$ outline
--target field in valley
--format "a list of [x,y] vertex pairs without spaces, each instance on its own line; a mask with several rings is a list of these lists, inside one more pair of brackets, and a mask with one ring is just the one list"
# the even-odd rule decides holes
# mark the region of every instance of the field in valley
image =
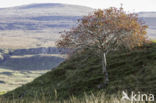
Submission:
[[13,55],[9,57],[5,60],[0,63],[0,94],[2,94],[6,92],[14,89],[27,83],[32,81],[35,78],[39,76],[40,76],[58,65],[59,65],[60,62],[64,60],[65,56],[66,55],[54,54],[33,54],[31,55]]
[[35,78],[47,72],[49,70],[40,70],[32,71],[34,70],[23,71],[13,70],[4,68],[0,68],[0,94],[2,94],[10,90],[12,90],[26,83],[30,82]]

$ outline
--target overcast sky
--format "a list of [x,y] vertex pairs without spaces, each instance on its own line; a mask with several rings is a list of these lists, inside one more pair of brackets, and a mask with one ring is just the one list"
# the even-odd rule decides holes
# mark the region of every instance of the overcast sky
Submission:
[[156,0],[0,0],[0,8],[7,7],[23,5],[27,4],[36,3],[62,3],[73,4],[86,6],[94,8],[107,8],[111,6],[117,7],[121,7],[120,6],[122,2],[124,8],[128,11],[132,11],[136,12],[141,11],[156,11]]

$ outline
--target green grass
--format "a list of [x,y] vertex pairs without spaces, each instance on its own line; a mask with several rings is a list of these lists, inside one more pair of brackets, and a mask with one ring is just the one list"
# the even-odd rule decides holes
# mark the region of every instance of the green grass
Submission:
[[14,90],[9,92],[3,96],[3,98],[7,98],[9,100],[22,98],[28,100],[34,99],[36,96],[40,98],[44,95],[46,100],[51,100],[52,102],[55,98],[55,89],[57,92],[57,98],[60,100],[69,99],[69,98],[74,95],[77,99],[83,96],[84,92],[87,94],[95,93],[95,94],[101,91],[108,95],[114,95],[118,93],[120,91],[125,90],[129,92],[132,91],[138,91],[148,93],[156,94],[156,44],[154,43],[140,48],[138,48],[130,52],[119,52],[111,53],[107,56],[108,62],[108,69],[110,81],[109,85],[107,87],[100,89],[98,87],[99,84],[103,82],[104,77],[102,73],[101,72],[101,59],[94,55],[93,54],[92,52],[74,55],[73,57],[67,60],[61,64],[56,68],[45,74],[39,77],[32,82],[22,86]]

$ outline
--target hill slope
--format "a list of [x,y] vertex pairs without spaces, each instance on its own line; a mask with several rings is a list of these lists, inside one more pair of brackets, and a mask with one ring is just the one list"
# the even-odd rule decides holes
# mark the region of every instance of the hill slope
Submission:
[[[23,98],[28,99],[32,98],[36,96],[40,98],[41,95],[45,95],[47,98],[51,98],[54,99],[55,95],[55,90],[57,90],[59,100],[60,99],[65,99],[73,95],[80,96],[85,92],[91,92],[91,91],[95,93],[99,91],[98,86],[103,80],[103,75],[101,72],[101,60],[89,51],[89,52],[82,54],[78,54],[72,57],[71,59],[67,60],[60,65],[56,68],[49,72],[39,77],[32,82],[22,86],[22,87],[16,89],[4,95],[4,97],[10,98],[11,99],[13,95],[15,99]],[[144,47],[136,49],[130,52],[120,52],[112,53],[107,56],[108,60],[108,69],[110,80],[110,81],[109,85],[105,88],[103,88],[104,91],[109,94],[113,94],[123,90],[132,91],[139,91],[143,92],[156,94],[156,59],[156,45],[154,42],[153,44],[144,46]]]

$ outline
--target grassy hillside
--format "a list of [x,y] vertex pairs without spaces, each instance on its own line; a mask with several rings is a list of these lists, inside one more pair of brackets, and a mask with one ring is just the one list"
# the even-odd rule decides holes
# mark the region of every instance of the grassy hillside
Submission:
[[40,97],[44,95],[47,101],[48,100],[52,99],[54,100],[56,96],[56,90],[57,92],[57,97],[59,100],[64,99],[66,99],[73,95],[80,97],[84,92],[89,93],[93,92],[94,93],[99,92],[99,90],[103,91],[107,94],[115,94],[119,91],[125,90],[130,91],[139,91],[143,92],[156,94],[156,45],[154,42],[153,44],[147,45],[141,48],[138,48],[130,52],[121,52],[111,53],[107,56],[108,62],[108,69],[110,80],[110,82],[108,86],[102,89],[98,89],[98,85],[102,82],[103,82],[103,75],[101,72],[101,59],[95,56],[91,51],[80,54],[75,55],[61,64],[56,68],[45,74],[39,77],[32,82],[22,86],[4,95],[3,97],[11,99],[18,99],[22,98],[25,99],[30,100],[36,97]]

